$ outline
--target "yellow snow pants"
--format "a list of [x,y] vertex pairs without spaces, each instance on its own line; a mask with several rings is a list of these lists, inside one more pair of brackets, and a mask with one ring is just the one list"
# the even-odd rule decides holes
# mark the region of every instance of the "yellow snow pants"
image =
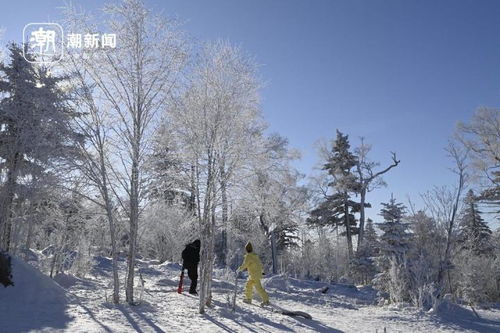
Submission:
[[260,278],[255,278],[251,276],[249,276],[245,287],[246,291],[245,293],[246,299],[251,301],[253,297],[253,288],[254,286],[256,290],[263,302],[267,302],[269,301],[269,297],[265,290],[264,289],[261,284]]

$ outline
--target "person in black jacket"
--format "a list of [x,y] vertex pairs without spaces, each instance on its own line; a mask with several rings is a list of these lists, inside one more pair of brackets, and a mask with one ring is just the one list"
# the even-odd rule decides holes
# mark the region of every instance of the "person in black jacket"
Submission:
[[197,268],[198,270],[198,264],[200,260],[200,247],[201,243],[199,238],[191,243],[186,245],[186,248],[182,252],[183,266],[183,270],[186,269],[188,270],[188,277],[190,278],[191,282],[189,293],[195,295],[197,295],[196,289],[197,285],[198,275]]

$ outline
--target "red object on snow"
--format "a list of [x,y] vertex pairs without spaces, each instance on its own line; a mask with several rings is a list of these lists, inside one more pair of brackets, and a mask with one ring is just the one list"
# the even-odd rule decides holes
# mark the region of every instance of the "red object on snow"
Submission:
[[183,269],[180,276],[180,279],[177,291],[180,295],[181,294],[183,290],[183,283],[184,273],[184,269]]

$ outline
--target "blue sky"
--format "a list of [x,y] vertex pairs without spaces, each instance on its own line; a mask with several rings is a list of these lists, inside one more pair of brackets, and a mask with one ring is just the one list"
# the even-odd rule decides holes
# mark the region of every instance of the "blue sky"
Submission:
[[[426,1],[380,0],[352,1],[318,0],[145,0],[148,6],[186,21],[184,28],[198,40],[225,38],[240,45],[259,62],[261,75],[267,83],[263,93],[263,113],[272,130],[289,138],[291,146],[299,149],[304,156],[296,165],[302,173],[310,174],[318,159],[313,145],[319,138],[332,138],[337,128],[350,135],[352,146],[358,145],[360,135],[373,145],[372,159],[385,164],[390,162],[390,151],[396,151],[402,164],[384,178],[390,186],[372,193],[369,198],[375,206],[368,214],[374,218],[379,209],[379,202],[386,202],[391,193],[404,202],[408,193],[418,205],[418,195],[433,186],[452,183],[455,177],[447,168],[452,166],[443,149],[457,121],[469,119],[478,106],[500,106],[500,1]],[[58,21],[63,0],[16,1],[2,0],[0,26],[6,29],[4,40],[20,40],[23,26],[30,22]],[[101,1],[72,1],[90,10],[103,6]]]

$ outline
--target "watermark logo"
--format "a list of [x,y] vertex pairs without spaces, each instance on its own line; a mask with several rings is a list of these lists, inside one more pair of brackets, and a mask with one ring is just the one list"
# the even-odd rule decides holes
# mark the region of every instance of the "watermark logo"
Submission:
[[64,49],[63,45],[64,35],[62,27],[56,23],[28,23],[23,30],[23,43],[26,47],[23,48],[23,56],[28,62],[35,63],[46,63],[58,61],[62,59],[64,53]]
[[96,33],[91,34],[89,33],[83,35],[75,33],[71,33],[67,35],[67,40],[66,47],[70,49],[95,48],[105,48],[107,47],[112,48],[116,48],[116,34],[105,33],[101,35]]
[[81,49],[116,48],[116,34],[112,33],[88,33],[84,34],[78,33],[68,33],[65,40],[63,29],[58,23],[28,23],[23,30],[23,44],[27,46],[23,48],[23,56],[28,62],[37,63],[46,63],[55,62],[61,60],[64,55],[65,49]]

